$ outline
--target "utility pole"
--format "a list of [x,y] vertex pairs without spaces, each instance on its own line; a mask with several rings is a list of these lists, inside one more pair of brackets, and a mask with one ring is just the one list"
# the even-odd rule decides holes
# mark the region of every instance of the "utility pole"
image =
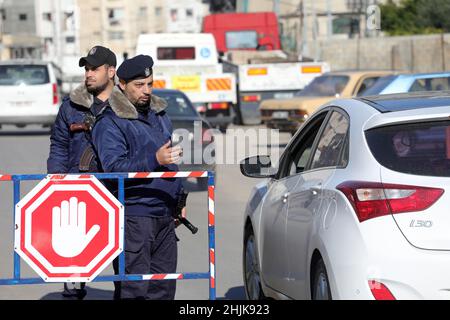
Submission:
[[327,26],[328,24],[327,33],[327,37],[329,41],[332,35],[332,17],[331,10],[332,12],[331,5],[331,0],[327,0]]
[[306,0],[302,0],[300,6],[300,13],[302,33],[301,52],[302,60],[305,56],[309,56],[309,50],[307,40],[307,28],[306,17],[307,17],[305,4],[304,1]]
[[319,49],[320,51],[318,40],[317,41],[318,35],[318,24],[316,12],[315,7],[315,0],[311,1],[311,8],[313,20],[313,27],[312,32],[313,30],[314,51],[314,61],[318,61],[320,55],[319,53]]
[[277,16],[277,18],[280,14],[280,10],[279,3],[280,5],[280,0],[273,0],[273,10]]

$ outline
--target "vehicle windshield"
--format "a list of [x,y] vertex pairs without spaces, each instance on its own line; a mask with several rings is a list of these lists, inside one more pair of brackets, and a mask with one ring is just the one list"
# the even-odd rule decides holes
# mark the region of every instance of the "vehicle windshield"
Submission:
[[388,126],[369,130],[365,133],[368,144],[373,155],[380,164],[394,171],[410,174],[427,176],[450,177],[450,121],[438,121],[433,122],[405,124]]
[[318,77],[317,77],[308,85],[302,90],[296,93],[296,96],[300,97],[307,96],[321,97],[330,96],[334,96],[337,94],[341,94],[345,87],[349,81],[349,77],[341,75],[323,75]]
[[240,31],[236,32],[227,32],[226,35],[226,45],[228,49],[253,49],[257,48],[258,44],[258,39],[256,31]]
[[186,98],[179,94],[159,92],[158,91],[157,96],[166,100],[168,104],[166,111],[169,117],[194,117],[198,115],[196,111],[190,102]]
[[381,93],[397,76],[393,75],[389,76],[387,76],[379,78],[375,83],[375,84],[367,89],[363,92],[362,92],[360,96],[364,96],[377,95]]
[[50,82],[49,78],[49,74],[46,65],[0,65],[0,86],[17,86],[22,84],[29,85],[35,85],[46,84]]

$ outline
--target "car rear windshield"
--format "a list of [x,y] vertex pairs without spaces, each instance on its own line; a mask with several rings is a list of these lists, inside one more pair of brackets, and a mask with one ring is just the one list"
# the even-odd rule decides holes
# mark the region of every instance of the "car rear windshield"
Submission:
[[324,96],[334,96],[337,94],[341,94],[345,87],[349,81],[349,77],[342,75],[324,75],[315,78],[310,84],[306,86],[303,90],[296,93],[296,96],[302,97],[303,96],[315,96],[319,97]]
[[366,131],[366,138],[372,153],[378,162],[382,165],[394,171],[410,174],[427,176],[450,177],[450,121],[440,121],[436,122],[430,122],[395,125],[377,128]]
[[166,100],[168,104],[166,111],[169,117],[194,117],[198,115],[192,104],[187,101],[182,95],[176,94],[158,93],[158,96]]
[[0,68],[0,86],[12,86],[24,84],[29,85],[35,85],[46,84],[50,82],[49,77],[48,68],[44,65],[2,65]]

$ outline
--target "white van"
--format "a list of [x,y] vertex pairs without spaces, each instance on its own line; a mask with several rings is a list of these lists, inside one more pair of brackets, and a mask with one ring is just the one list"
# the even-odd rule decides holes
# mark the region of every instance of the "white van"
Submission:
[[0,126],[3,124],[13,124],[19,127],[23,127],[30,124],[39,124],[45,126],[52,125],[59,110],[60,101],[61,71],[56,65],[50,62],[26,60],[10,60],[0,62]]

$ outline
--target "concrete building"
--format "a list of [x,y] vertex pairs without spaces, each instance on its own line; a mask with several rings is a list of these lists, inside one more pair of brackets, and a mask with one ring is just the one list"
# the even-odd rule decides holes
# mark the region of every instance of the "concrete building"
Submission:
[[23,0],[19,1],[11,0],[4,0],[2,4],[1,17],[2,23],[1,56],[2,60],[14,58],[42,58],[42,47],[41,38],[37,35],[36,28],[36,13],[34,4],[34,0]]
[[199,1],[193,0],[173,0],[167,2],[165,10],[166,20],[170,23],[168,23],[166,28],[166,32],[173,33],[196,33],[201,32],[203,17],[209,13],[208,6],[203,4]]
[[77,0],[80,13],[80,28],[79,32],[81,53],[86,53],[93,45],[101,44],[110,48],[117,54],[119,63],[127,56],[134,55],[138,36],[143,33],[186,32],[199,32],[201,27],[202,14],[206,13],[203,8],[207,8],[207,5],[201,3],[201,0],[180,0],[176,1],[150,0]]

